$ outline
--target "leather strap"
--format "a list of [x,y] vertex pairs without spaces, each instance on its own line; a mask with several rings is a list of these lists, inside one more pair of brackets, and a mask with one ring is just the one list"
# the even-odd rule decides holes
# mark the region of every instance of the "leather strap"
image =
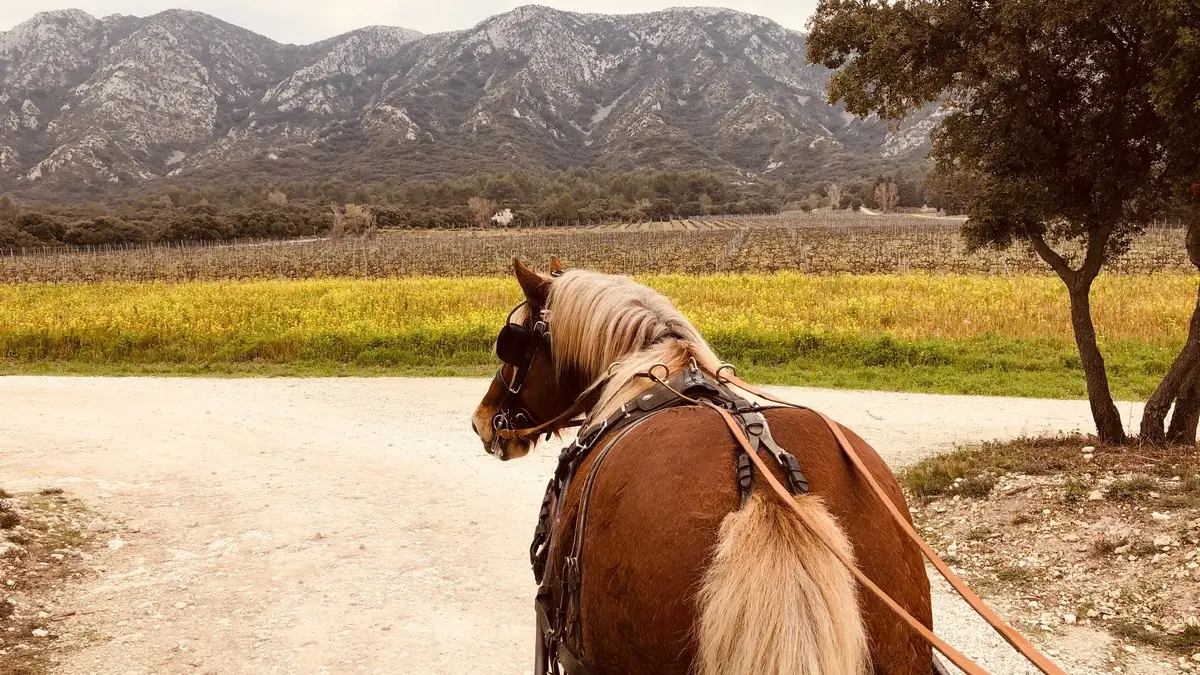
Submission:
[[[864,574],[853,561],[846,557],[833,542],[829,540],[823,532],[808,526],[808,522],[802,517],[801,522],[852,574],[857,580],[935,648],[968,675],[989,675],[986,671],[940,638],[897,603]],[[751,448],[748,440],[733,417],[726,411],[707,401],[701,402],[719,413],[735,438],[758,468],[760,472],[777,494],[799,514],[803,517],[803,512],[790,493],[778,480],[759,456]]]
[[[991,610],[918,534],[871,474],[837,423],[819,411],[782,400],[733,376],[726,375],[722,379],[747,392],[772,402],[798,409],[808,410],[818,415],[830,429],[841,448],[907,537],[914,542],[957,593],[990,625],[1010,644],[1045,675],[1066,675],[1066,673],[1038,651],[1032,644]],[[962,670],[972,675],[986,673],[963,655],[955,651],[907,613],[872,583],[850,562],[843,560],[860,581],[936,648]],[[755,452],[750,456],[782,499],[799,512],[799,508],[791,496],[766,469],[765,465]],[[737,423],[722,409],[709,405],[722,414],[733,434],[744,447],[749,446]]]
[[611,379],[611,375],[606,375],[595,382],[576,398],[575,402],[564,411],[549,421],[533,427],[518,429],[499,429],[494,432],[502,438],[508,439],[527,438],[535,437],[544,431],[549,431],[556,427],[567,426],[579,426],[582,422],[577,424],[573,421],[567,424],[561,424],[569,420],[587,409],[590,396],[606,384]]

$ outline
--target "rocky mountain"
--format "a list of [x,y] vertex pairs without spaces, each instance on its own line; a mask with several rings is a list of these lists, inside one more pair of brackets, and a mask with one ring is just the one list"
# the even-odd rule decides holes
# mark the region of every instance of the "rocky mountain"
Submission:
[[877,120],[858,120],[824,102],[825,70],[804,64],[805,37],[764,18],[723,9],[678,9],[628,16],[584,15],[527,5],[466,30],[425,36],[402,28],[369,27],[308,46],[284,45],[201,13],[174,10],[147,17],[112,16],[99,19],[77,10],[42,13],[0,36],[0,191],[55,187],[94,193],[112,187],[130,187],[164,176],[210,176],[247,171],[285,178],[316,173],[361,181],[380,174],[443,175],[501,168],[565,168],[582,165],[618,168],[716,168],[753,177],[799,175],[833,164],[871,167],[923,155],[934,118],[926,115],[893,132]]

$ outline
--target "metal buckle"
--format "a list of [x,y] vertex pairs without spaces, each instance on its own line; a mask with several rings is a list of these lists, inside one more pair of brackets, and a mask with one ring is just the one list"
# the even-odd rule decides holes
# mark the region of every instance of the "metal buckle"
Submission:
[[731,370],[734,378],[737,376],[737,371],[736,367],[728,363],[724,363],[719,366],[715,374],[718,381],[724,384],[732,381],[728,378],[722,375],[725,370]]

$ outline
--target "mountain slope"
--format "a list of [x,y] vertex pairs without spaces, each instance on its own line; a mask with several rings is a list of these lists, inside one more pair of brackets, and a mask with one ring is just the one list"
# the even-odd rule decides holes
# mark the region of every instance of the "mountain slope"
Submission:
[[764,18],[722,9],[676,9],[630,16],[584,15],[528,5],[487,20],[470,29],[427,36],[400,28],[368,27],[309,46],[284,45],[203,14],[174,10],[143,18],[116,16],[98,19],[78,10],[41,13],[0,37],[0,191],[50,187],[96,192],[111,186],[134,186],[164,175],[213,175],[243,167],[284,177],[311,171],[358,180],[373,174],[444,175],[493,168],[539,169],[589,165],[617,168],[711,168],[754,176],[812,172],[828,161],[869,166],[921,156],[933,121],[925,114],[891,135],[881,122],[854,120],[823,101],[826,71],[803,63],[805,37]]

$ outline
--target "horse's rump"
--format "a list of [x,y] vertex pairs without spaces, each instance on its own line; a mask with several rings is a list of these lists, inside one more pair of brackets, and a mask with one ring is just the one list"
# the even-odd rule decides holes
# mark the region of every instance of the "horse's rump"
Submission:
[[[566,644],[600,675],[608,673],[606,664],[623,664],[621,673],[688,674],[697,661],[702,591],[721,536],[722,524],[731,513],[743,514],[735,473],[736,443],[715,411],[693,407],[668,408],[639,424],[615,444],[597,475],[588,509],[581,564],[580,626]],[[799,458],[814,493],[844,532],[863,571],[919,620],[931,624],[928,583],[918,549],[899,534],[886,512],[845,459],[825,424],[810,412],[774,408],[766,412],[775,440]],[[931,649],[892,617],[877,599],[862,597],[863,621],[870,642],[876,673],[925,674],[931,672]],[[564,557],[571,547],[583,486],[597,456],[594,452],[583,464],[566,495],[549,560],[547,587],[552,593],[550,607],[558,607]],[[863,440],[847,431],[859,454],[905,512],[904,498],[885,464]],[[761,524],[784,517],[781,503],[759,476],[754,494]],[[737,576],[737,566],[725,573]]]

